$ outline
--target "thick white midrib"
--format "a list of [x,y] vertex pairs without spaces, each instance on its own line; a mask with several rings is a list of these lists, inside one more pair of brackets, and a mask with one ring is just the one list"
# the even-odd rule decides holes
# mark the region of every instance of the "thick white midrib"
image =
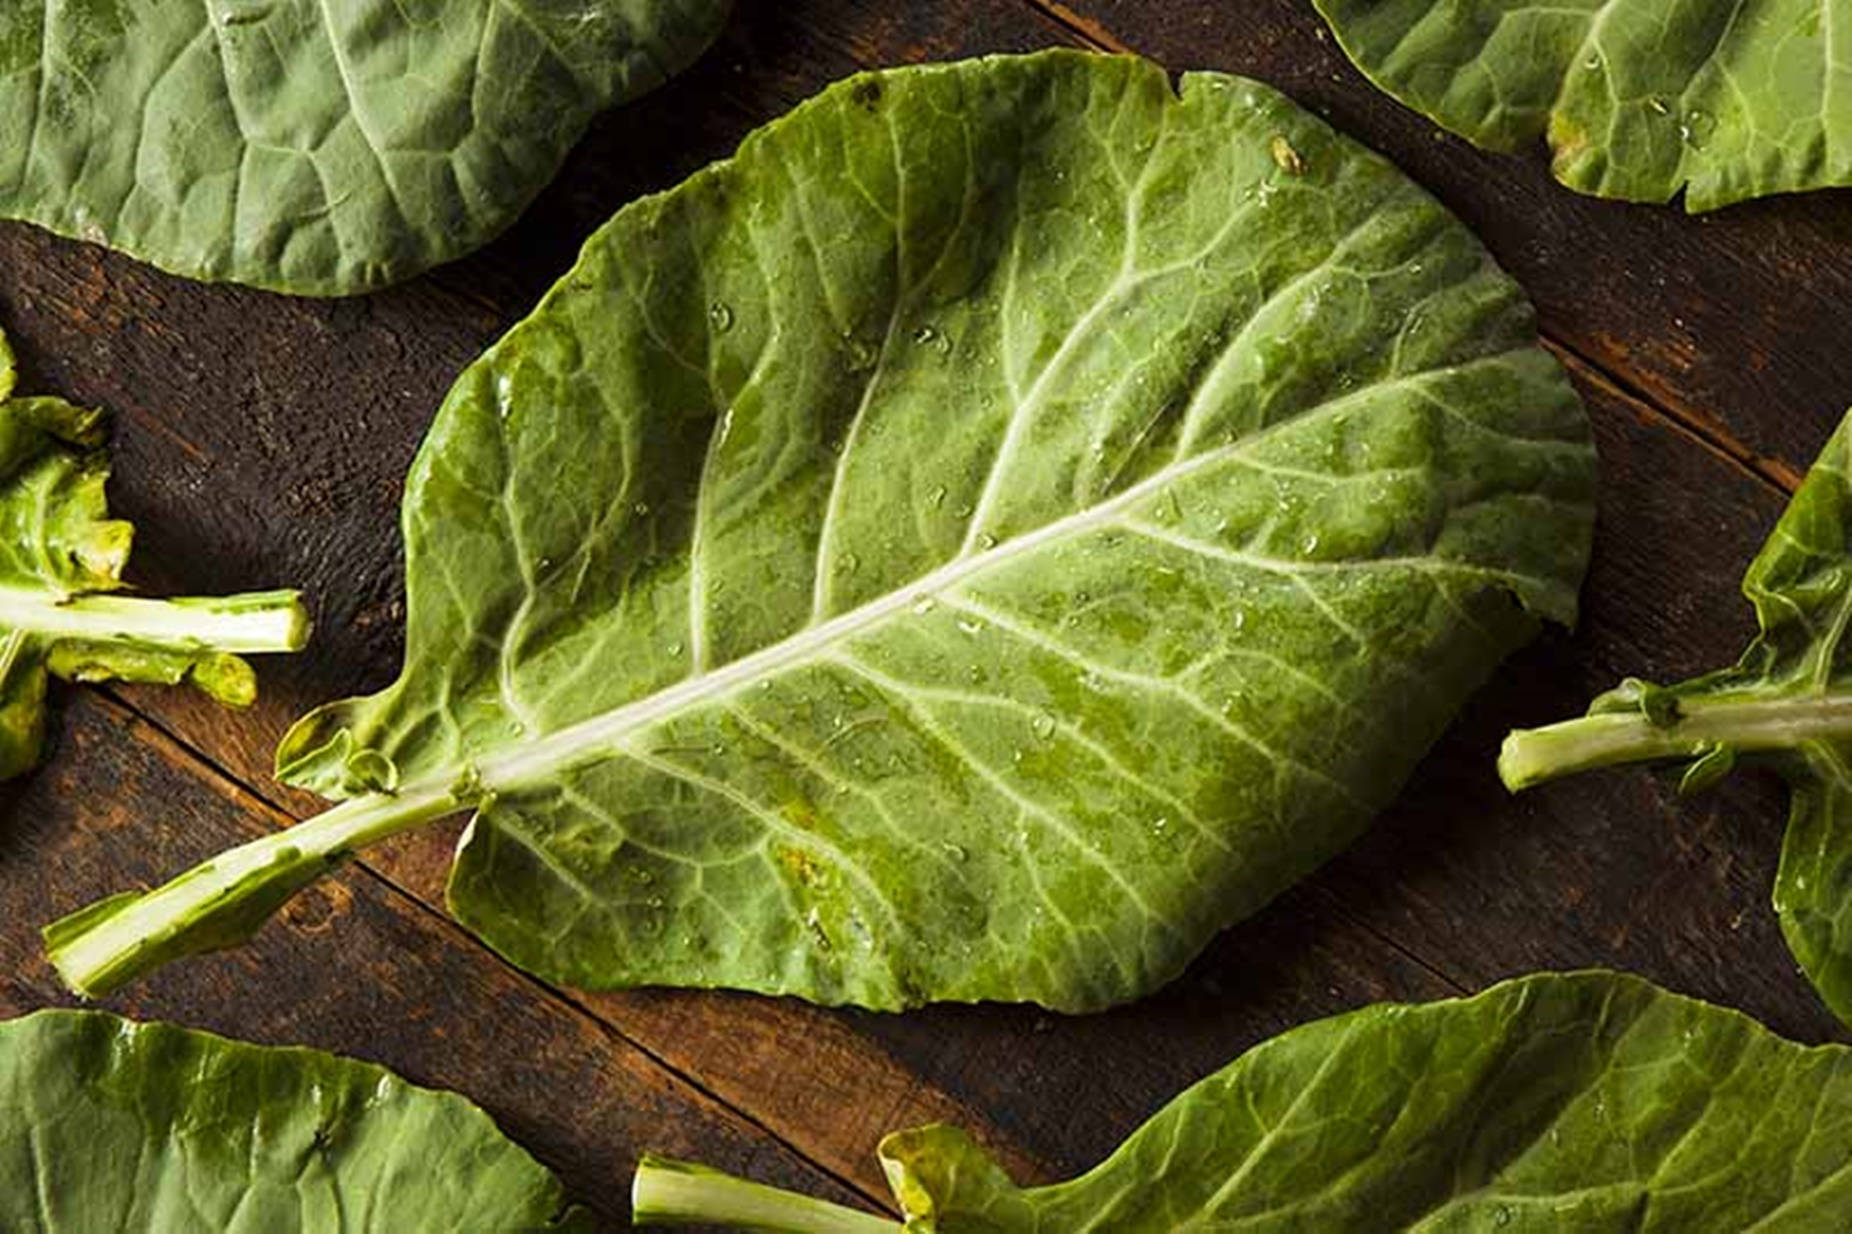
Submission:
[[[392,794],[370,793],[348,800],[320,815],[227,852],[152,891],[47,952],[63,979],[79,993],[98,993],[134,972],[136,958],[152,941],[183,936],[196,925],[212,921],[214,905],[236,903],[228,897],[248,880],[288,874],[302,860],[348,852],[480,803],[497,793],[545,782],[569,768],[622,749],[627,738],[693,705],[722,699],[741,688],[790,668],[926,599],[1065,538],[1115,525],[1123,512],[1170,485],[1248,453],[1282,434],[1395,386],[1431,379],[1462,367],[1451,365],[1360,388],[1313,406],[1240,439],[1167,466],[1115,496],[976,554],[965,554],[875,600],[705,674],[688,678],[655,694],[538,738],[416,777]],[[1468,362],[1498,361],[1502,354]]]
[[404,791],[454,783],[459,776],[472,775],[487,791],[503,791],[542,782],[561,771],[622,746],[627,737],[699,703],[717,701],[750,684],[807,661],[824,650],[961,583],[1062,540],[1115,525],[1126,510],[1175,483],[1260,447],[1277,436],[1394,387],[1432,379],[1472,364],[1501,361],[1508,353],[1498,353],[1458,364],[1409,374],[1389,382],[1365,386],[1315,405],[1239,439],[1166,466],[1120,493],[980,552],[964,554],[874,600],[704,674],[689,677],[654,694],[554,732],[421,777]]
[[157,600],[106,593],[63,599],[45,590],[0,585],[0,628],[55,638],[132,643],[181,651],[266,652],[293,650],[301,644],[303,618],[294,605],[282,602],[241,611],[236,605],[245,597],[226,597],[209,608],[194,600]]
[[422,775],[391,794],[371,793],[353,798],[291,828],[270,834],[227,852],[143,896],[48,954],[68,985],[83,994],[100,993],[150,940],[177,936],[212,917],[212,908],[249,880],[288,873],[302,861],[352,851],[440,817],[475,806],[497,793],[548,781],[569,768],[622,749],[627,738],[695,704],[719,700],[756,681],[770,677],[957,584],[1068,537],[1113,525],[1122,511],[1179,480],[1233,458],[1281,430],[1346,402],[1341,398],[1158,472],[1115,496],[977,554],[960,557],[879,598],[708,673],[692,677],[651,696],[502,751]]
[[[815,658],[820,652],[963,582],[1070,537],[1112,526],[1122,512],[1170,485],[1239,454],[1270,434],[1264,431],[1160,470],[1112,498],[1064,516],[982,552],[960,557],[865,604],[702,675],[688,678],[647,697],[474,762],[475,773],[486,790],[498,791],[533,784],[603,752],[621,747],[627,737],[697,704],[719,700],[744,687]],[[464,769],[458,766],[419,780],[453,782]],[[1275,426],[1299,423],[1302,416]]]

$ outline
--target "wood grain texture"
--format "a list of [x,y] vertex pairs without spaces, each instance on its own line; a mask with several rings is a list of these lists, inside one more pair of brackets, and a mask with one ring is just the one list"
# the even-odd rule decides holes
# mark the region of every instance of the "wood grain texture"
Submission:
[[632,1156],[650,1147],[829,1192],[838,1179],[872,1197],[883,1192],[873,1145],[887,1129],[942,1118],[972,1126],[1025,1178],[1049,1179],[1087,1166],[1179,1088],[1279,1029],[1376,999],[1442,997],[1527,968],[1614,964],[1749,1011],[1802,1040],[1846,1039],[1793,969],[1767,903],[1784,811],[1777,786],[1753,776],[1685,802],[1649,771],[1615,771],[1507,798],[1490,761],[1505,728],[1562,716],[1627,673],[1673,678],[1734,658],[1751,626],[1735,584],[1795,477],[1852,397],[1852,326],[1837,309],[1852,289],[1852,199],[1843,193],[1767,202],[1705,218],[1586,200],[1553,185],[1539,162],[1480,155],[1398,108],[1347,69],[1302,1],[944,0],[904,7],[859,0],[743,5],[723,43],[687,77],[597,126],[523,223],[484,253],[402,288],[359,301],[311,302],[187,283],[18,225],[0,225],[0,318],[20,348],[27,390],[57,392],[118,413],[116,507],[141,525],[140,576],[164,590],[214,591],[292,583],[309,589],[321,626],[309,654],[261,664],[264,699],[240,717],[176,691],[63,692],[56,761],[0,799],[0,1014],[61,1001],[37,953],[36,925],[98,893],[166,876],[234,839],[319,807],[268,778],[270,749],[286,722],[316,702],[381,686],[396,673],[402,617],[397,504],[405,466],[450,380],[566,268],[584,237],[628,199],[671,185],[831,79],[860,67],[1066,43],[1125,44],[1179,69],[1210,67],[1268,78],[1395,158],[1472,222],[1529,288],[1591,406],[1603,459],[1602,517],[1582,628],[1525,652],[1468,711],[1370,837],[1253,920],[1227,933],[1170,989],[1133,1007],[1078,1020],[1010,1007],[951,1007],[895,1018],[736,995],[654,991],[599,996],[550,989],[512,972],[442,916],[441,883],[452,835],[437,830],[392,844],[301,902],[251,950],[174,968],[108,1004],[248,1037],[345,1049],[474,1096],[615,1221]]

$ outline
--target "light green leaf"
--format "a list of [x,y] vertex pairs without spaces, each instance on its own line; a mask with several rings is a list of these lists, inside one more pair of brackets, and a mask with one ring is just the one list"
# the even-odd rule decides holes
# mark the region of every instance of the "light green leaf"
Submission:
[[[1055,1186],[1017,1188],[966,1134],[944,1125],[899,1132],[882,1140],[881,1159],[911,1234],[1170,1234],[1174,1231],[1465,1232],[1732,1234],[1746,1230],[1805,1234],[1841,1228],[1852,1203],[1852,1052],[1842,1046],[1801,1047],[1735,1012],[1665,992],[1635,977],[1594,971],[1521,977],[1469,998],[1421,1005],[1378,1005],[1300,1027],[1260,1045],[1177,1097],[1091,1172]],[[748,1229],[810,1231],[826,1228],[809,1215],[820,1202],[647,1157],[633,1188],[638,1223],[702,1222]],[[899,1232],[899,1225],[839,1209],[841,1231]]]
[[586,1213],[568,1209],[559,1182],[524,1151],[504,1138],[483,1111],[457,1095],[414,1087],[379,1067],[307,1049],[260,1047],[160,1024],[138,1024],[99,1012],[44,1011],[0,1024],[0,1228],[13,1233],[159,1231],[163,1234],[326,1234],[589,1229]]
[[108,474],[102,414],[51,398],[9,397],[14,377],[11,351],[0,333],[0,779],[20,774],[39,762],[44,744],[46,675],[81,681],[121,680],[173,684],[187,682],[225,703],[247,705],[255,699],[255,676],[238,653],[298,650],[308,638],[309,623],[297,593],[280,591],[223,597],[150,600],[119,595],[134,529],[126,522],[108,519],[104,489]]
[[1444,127],[1490,149],[1515,152],[1547,137],[1559,181],[1597,196],[1661,203],[1684,191],[1688,210],[1704,211],[1762,195],[1852,184],[1852,18],[1834,21],[1835,0],[1516,0],[1314,0],[1348,55],[1377,85]]
[[873,74],[846,81],[749,138],[737,157],[617,214],[538,310],[460,379],[407,482],[407,665],[394,686],[311,714],[283,742],[278,765],[290,780],[351,801],[277,839],[234,852],[156,892],[54,932],[51,953],[69,982],[93,991],[201,946],[217,912],[380,836],[470,804],[478,808],[449,885],[458,917],[526,969],[575,985],[724,985],[890,1009],[937,999],[1025,999],[1076,1011],[1135,997],[1172,978],[1218,929],[1250,913],[1359,834],[1469,694],[1542,617],[1570,621],[1589,544],[1593,459],[1585,416],[1555,362],[1537,346],[1529,305],[1466,229],[1398,172],[1261,85],[1219,75],[1185,76],[1179,97],[1156,65],[1054,51]]
[[179,274],[312,295],[350,295],[400,280],[480,247],[510,225],[547,182],[598,111],[651,89],[694,59],[720,30],[728,0],[12,0],[0,9],[0,216],[26,219],[64,235],[104,244]]
[[1508,735],[1498,765],[1513,791],[1577,771],[1645,760],[1675,760],[1685,764],[1682,785],[1695,791],[1720,779],[1740,761],[1773,765],[1789,780],[1793,799],[1773,898],[1783,932],[1809,978],[1838,1017],[1852,1024],[1852,646],[1845,637],[1852,608],[1852,417],[1848,415],[1824,449],[1743,580],[1743,592],[1755,608],[1761,632],[1735,666],[1666,688],[1633,681],[1594,700],[1588,717]]

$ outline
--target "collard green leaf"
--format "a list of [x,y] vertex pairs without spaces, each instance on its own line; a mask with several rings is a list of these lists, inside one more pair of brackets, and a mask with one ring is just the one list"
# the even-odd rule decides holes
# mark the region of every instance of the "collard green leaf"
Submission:
[[1545,5],[1521,0],[1314,0],[1348,55],[1378,86],[1444,127],[1490,149],[1515,153],[1546,137],[1553,152],[1555,176],[1573,189],[1601,196],[1662,204],[1684,191],[1687,208],[1696,213],[1762,195],[1852,184],[1852,22],[1833,19],[1841,0],[1567,0]]
[[308,637],[308,620],[296,592],[279,592],[156,601],[119,595],[133,532],[129,523],[108,519],[104,491],[108,470],[101,413],[45,397],[12,397],[15,373],[11,350],[0,333],[0,779],[20,774],[38,763],[45,739],[47,675],[82,681],[119,680],[190,684],[227,703],[246,706],[255,698],[255,675],[238,653],[298,650]]
[[[1738,1013],[1666,992],[1634,977],[1593,971],[1520,977],[1470,998],[1419,1005],[1378,1005],[1300,1027],[1258,1046],[1177,1097],[1099,1166],[1068,1183],[1020,1189],[962,1131],[938,1125],[889,1135],[879,1151],[912,1234],[1169,1234],[1173,1231],[1498,1231],[1730,1234],[1746,1230],[1809,1233],[1841,1228],[1852,1205],[1852,1052],[1840,1045],[1806,1048],[1781,1039]],[[635,1181],[639,1223],[695,1221],[769,1230],[898,1231],[899,1225],[839,1209],[834,1228],[810,1216],[820,1203],[676,1163],[646,1159]]]
[[589,1229],[584,1212],[567,1208],[559,1181],[520,1148],[504,1138],[484,1112],[458,1095],[417,1088],[379,1067],[306,1049],[260,1047],[161,1024],[138,1024],[99,1012],[44,1011],[0,1024],[0,1228],[13,1233],[161,1231],[165,1234],[320,1234]]
[[721,28],[727,0],[36,0],[12,0],[0,10],[0,214],[118,249],[175,273],[311,295],[346,295],[382,286],[477,249],[509,225],[546,184],[594,114],[653,87],[692,61]]
[[1845,636],[1852,607],[1852,425],[1851,414],[1835,432],[1745,576],[1742,590],[1756,611],[1760,632],[1736,666],[1669,687],[1631,680],[1594,700],[1587,717],[1508,736],[1500,760],[1501,775],[1513,790],[1589,768],[1649,760],[1683,762],[1682,788],[1694,791],[1729,773],[1739,760],[1773,765],[1789,782],[1793,798],[1773,897],[1783,933],[1804,970],[1837,1015],[1852,1024],[1852,649]]
[[407,483],[407,664],[391,688],[311,714],[283,742],[278,765],[290,781],[351,800],[316,821],[51,932],[51,955],[76,987],[96,990],[256,921],[263,888],[415,821],[475,806],[449,889],[457,916],[524,968],[576,985],[724,985],[890,1009],[935,999],[1009,999],[1082,1010],[1137,996],[1172,977],[1207,941],[1349,842],[1390,797],[1460,703],[1542,617],[1570,621],[1589,544],[1593,459],[1583,410],[1536,336],[1525,298],[1463,227],[1401,174],[1263,86],[1219,75],[1185,76],[1178,94],[1153,64],[1056,52],[882,72],[843,82],[747,140],[737,157],[616,215],[536,312],[462,377],[440,413]]

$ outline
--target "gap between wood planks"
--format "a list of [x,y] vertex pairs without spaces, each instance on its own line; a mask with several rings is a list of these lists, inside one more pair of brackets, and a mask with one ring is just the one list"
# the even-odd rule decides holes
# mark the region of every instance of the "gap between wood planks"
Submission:
[[[1684,436],[1773,489],[1788,495],[1797,490],[1805,474],[1783,460],[1763,455],[1728,431],[1722,424],[1698,410],[1670,405],[1540,325],[1538,334],[1544,343],[1575,376],[1615,394],[1620,400],[1649,407]],[[1118,54],[1140,54],[1098,20],[1082,15],[1057,0],[1022,0],[1025,6],[1095,50]]]

